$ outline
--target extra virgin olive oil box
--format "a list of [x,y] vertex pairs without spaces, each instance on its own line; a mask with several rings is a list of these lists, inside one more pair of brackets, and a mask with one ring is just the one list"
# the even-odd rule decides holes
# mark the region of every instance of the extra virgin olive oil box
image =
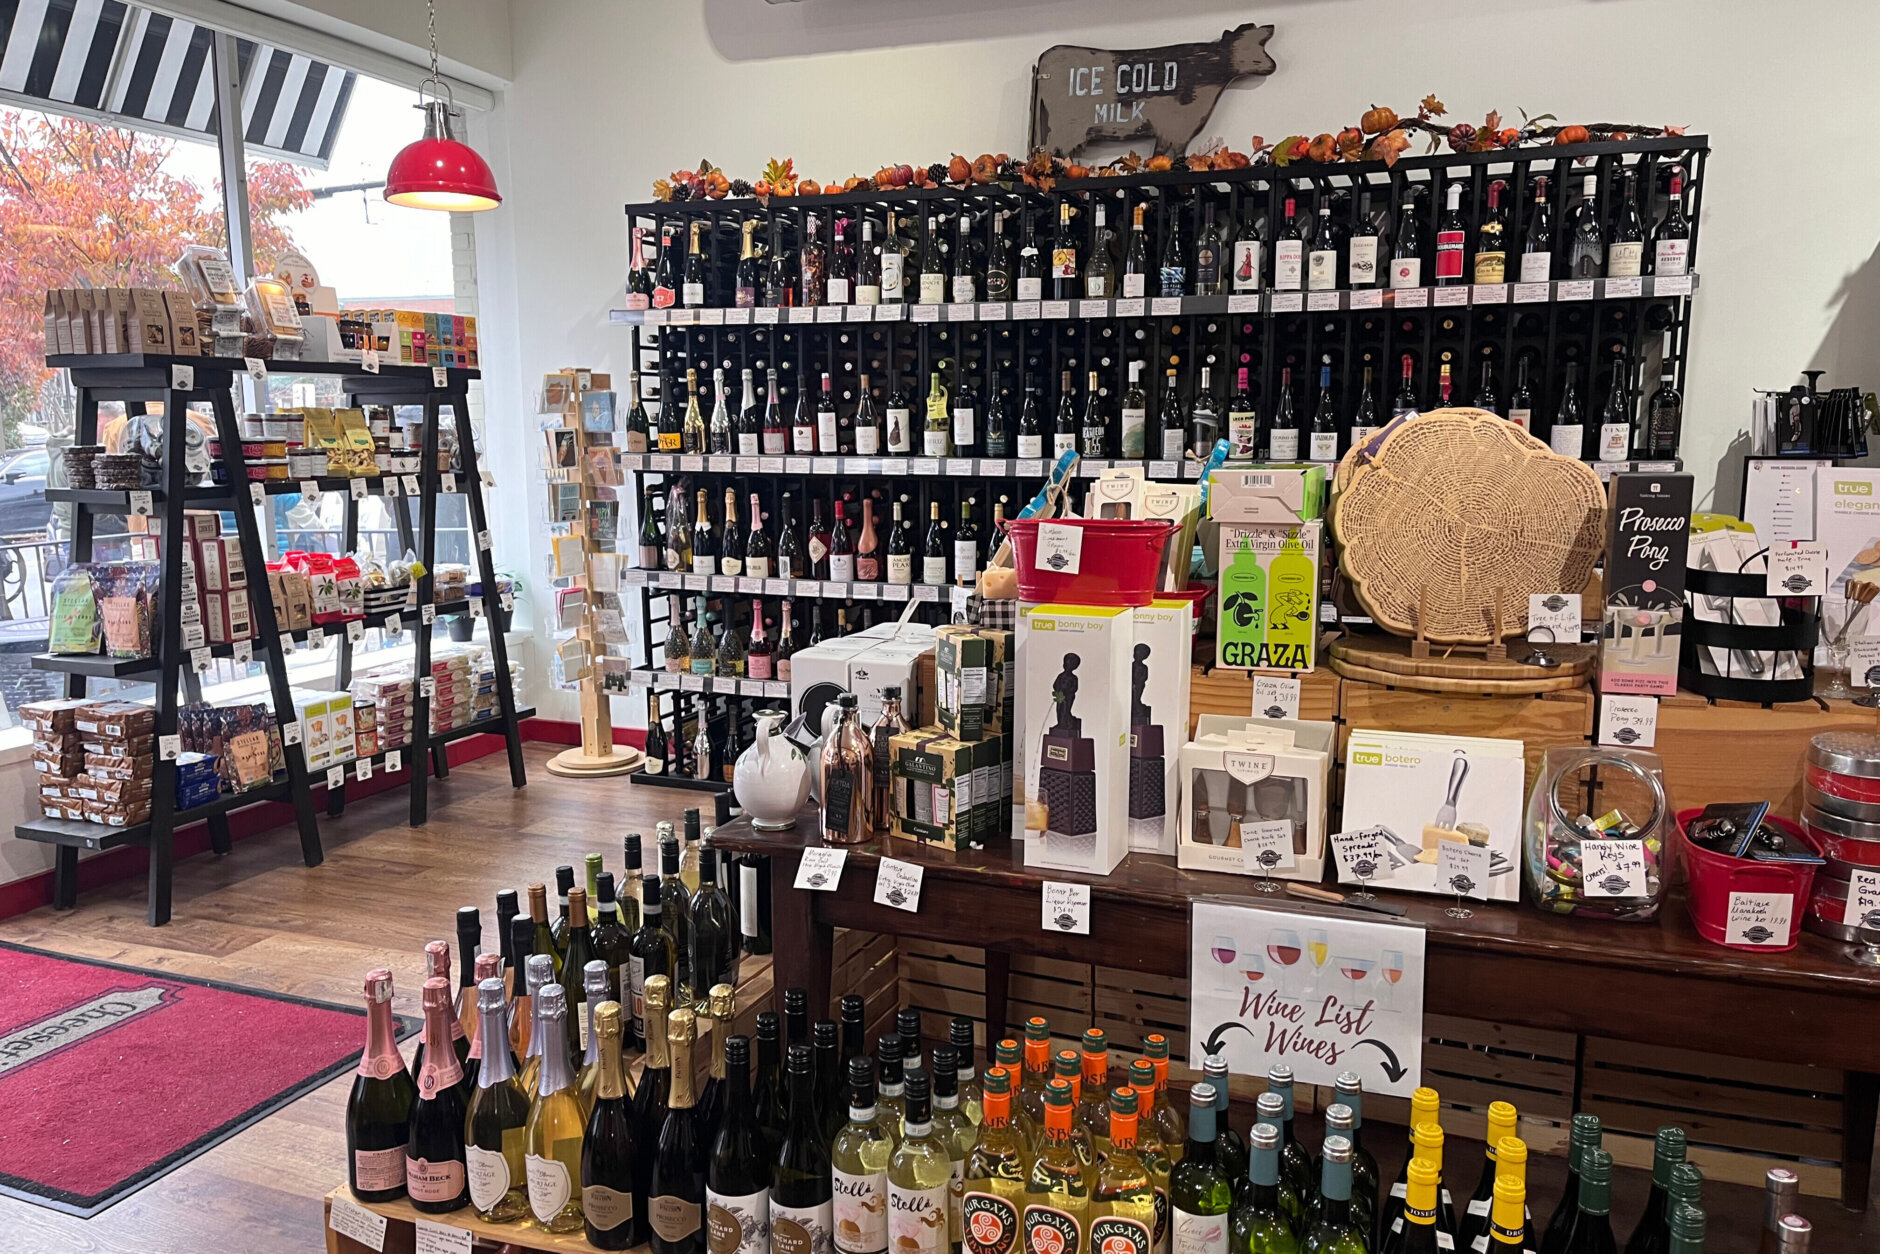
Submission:
[[1022,808],[1026,841],[1025,864],[1107,875],[1129,853],[1130,660],[1135,637],[1133,609],[1037,603],[1020,607],[1017,636],[1017,682],[1022,688],[1018,707],[1014,805]]
[[1315,666],[1322,522],[1316,520],[1289,526],[1223,523],[1219,529],[1219,588],[1217,598],[1217,665],[1226,668],[1308,671]]

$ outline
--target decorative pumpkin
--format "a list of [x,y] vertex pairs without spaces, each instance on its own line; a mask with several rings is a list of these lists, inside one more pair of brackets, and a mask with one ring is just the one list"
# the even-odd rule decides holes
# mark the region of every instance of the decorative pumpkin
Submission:
[[1555,145],[1581,144],[1589,141],[1589,133],[1586,127],[1581,125],[1562,126],[1555,136]]
[[1365,133],[1374,135],[1386,131],[1395,126],[1399,119],[1395,111],[1388,107],[1373,106],[1361,116],[1360,127]]

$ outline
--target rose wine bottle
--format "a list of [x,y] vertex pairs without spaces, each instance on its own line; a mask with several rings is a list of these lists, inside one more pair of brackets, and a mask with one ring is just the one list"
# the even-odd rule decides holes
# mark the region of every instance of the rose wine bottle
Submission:
[[367,1039],[348,1102],[346,1117],[350,1190],[358,1200],[372,1202],[393,1200],[406,1194],[406,1154],[409,1141],[411,1111],[416,1098],[416,1086],[405,1069],[397,1046],[392,1008],[392,973],[383,967],[366,973]]
[[412,1207],[425,1213],[447,1213],[469,1205],[465,1142],[466,1106],[461,1087],[463,1069],[454,1050],[447,1044],[453,1020],[449,979],[435,976],[425,980],[422,999],[427,1043],[426,1060],[418,1078],[416,1099],[411,1108],[406,1158],[406,1187]]

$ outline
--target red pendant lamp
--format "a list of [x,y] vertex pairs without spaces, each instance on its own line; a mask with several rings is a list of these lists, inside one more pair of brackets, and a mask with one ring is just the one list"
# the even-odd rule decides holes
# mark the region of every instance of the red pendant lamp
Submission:
[[435,0],[429,0],[431,75],[420,87],[420,107],[426,114],[425,136],[404,147],[393,159],[386,177],[384,200],[404,207],[447,212],[479,212],[497,207],[502,199],[488,165],[456,132],[461,121],[439,69],[435,21]]

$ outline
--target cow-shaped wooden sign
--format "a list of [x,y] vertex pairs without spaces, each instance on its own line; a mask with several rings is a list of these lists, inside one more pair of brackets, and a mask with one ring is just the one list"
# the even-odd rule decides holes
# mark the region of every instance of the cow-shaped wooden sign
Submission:
[[1275,28],[1251,23],[1224,32],[1219,41],[1182,43],[1142,49],[1116,50],[1057,44],[1043,52],[1034,67],[1029,147],[1069,158],[1097,141],[1126,142],[1152,136],[1155,154],[1180,155],[1205,126],[1224,88],[1242,76],[1272,74],[1277,66],[1264,47]]

